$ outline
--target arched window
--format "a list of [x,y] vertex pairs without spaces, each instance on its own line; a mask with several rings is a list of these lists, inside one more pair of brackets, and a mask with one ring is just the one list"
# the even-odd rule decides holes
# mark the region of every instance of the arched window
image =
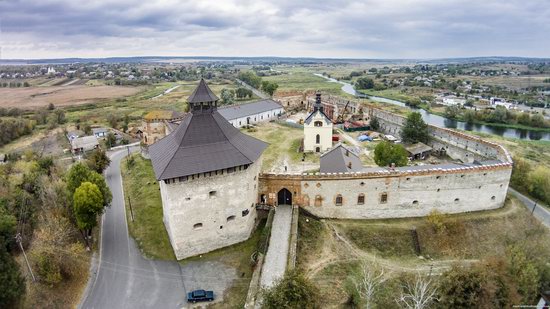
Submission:
[[316,143],[319,144],[320,142],[320,136],[318,133],[316,136]]
[[197,223],[193,225],[193,229],[201,229],[203,226],[203,224],[201,223]]
[[314,124],[315,127],[322,127],[322,121],[315,121]]
[[361,192],[358,196],[357,203],[359,205],[363,205],[365,202],[365,195],[362,193]]
[[322,206],[322,202],[323,200],[321,195],[316,195],[315,200],[315,206],[320,207],[318,206]]
[[337,206],[341,206],[343,202],[343,198],[341,194],[338,194],[335,199],[335,205]]

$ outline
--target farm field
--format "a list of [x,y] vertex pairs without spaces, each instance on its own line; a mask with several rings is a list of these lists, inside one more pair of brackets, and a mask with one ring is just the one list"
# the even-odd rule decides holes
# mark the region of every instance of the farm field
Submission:
[[105,100],[133,95],[145,89],[141,87],[103,86],[92,87],[81,85],[75,86],[28,87],[24,88],[2,88],[0,91],[0,107],[16,107],[22,109],[35,109],[47,106],[51,103],[59,107],[77,105],[81,105],[89,103],[93,103],[99,100]]

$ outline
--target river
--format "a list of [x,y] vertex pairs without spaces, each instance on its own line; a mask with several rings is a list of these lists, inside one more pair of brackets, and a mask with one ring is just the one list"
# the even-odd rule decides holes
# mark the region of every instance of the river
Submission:
[[[368,98],[373,101],[392,104],[407,108],[419,112],[428,124],[440,127],[449,128],[493,134],[509,138],[514,138],[526,140],[541,140],[550,141],[550,132],[546,132],[533,130],[510,128],[480,124],[471,124],[466,122],[454,120],[431,113],[423,109],[418,109],[409,107],[403,102],[391,99],[369,95]],[[344,82],[318,74],[313,74],[326,79],[330,81],[342,84],[342,91],[357,97],[360,95],[351,84]]]

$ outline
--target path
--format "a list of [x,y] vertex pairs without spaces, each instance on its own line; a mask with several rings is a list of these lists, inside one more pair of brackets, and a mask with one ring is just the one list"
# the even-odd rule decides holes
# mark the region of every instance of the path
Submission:
[[292,217],[292,206],[288,205],[279,205],[276,209],[272,225],[269,246],[262,270],[260,282],[262,287],[268,288],[272,286],[278,279],[282,278],[286,270],[287,260],[289,249],[289,241]]
[[253,87],[241,80],[237,79],[235,80],[245,88],[252,91],[254,94],[262,99],[269,99],[270,97],[266,94],[259,90]]
[[175,86],[174,86],[166,90],[162,93],[156,96],[151,98],[153,100],[161,97],[167,94],[180,87],[182,85],[177,85]]
[[550,211],[539,203],[535,206],[535,202],[526,196],[513,189],[509,186],[509,192],[520,200],[524,206],[528,208],[531,212],[535,207],[533,214],[539,221],[549,228],[550,228]]

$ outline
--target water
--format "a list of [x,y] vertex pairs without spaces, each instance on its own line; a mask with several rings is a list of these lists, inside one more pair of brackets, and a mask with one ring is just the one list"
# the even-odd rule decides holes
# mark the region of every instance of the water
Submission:
[[[550,132],[543,132],[534,130],[510,128],[480,124],[472,124],[443,117],[438,115],[432,114],[425,110],[421,109],[412,108],[408,106],[403,102],[395,100],[379,97],[369,95],[368,98],[373,101],[392,104],[407,108],[419,112],[428,124],[440,127],[480,132],[485,133],[492,134],[509,138],[514,138],[526,140],[541,140],[550,141]],[[342,84],[342,91],[343,91],[354,96],[365,97],[365,95],[357,92],[351,84],[344,82],[318,74],[313,74],[331,81]]]

